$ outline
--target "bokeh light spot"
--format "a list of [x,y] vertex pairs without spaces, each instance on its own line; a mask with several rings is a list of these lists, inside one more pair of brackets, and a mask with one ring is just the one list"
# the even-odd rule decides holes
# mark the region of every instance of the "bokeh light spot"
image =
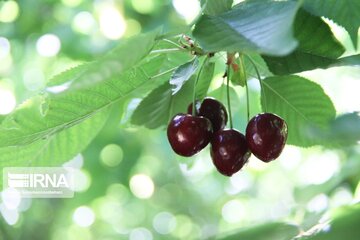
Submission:
[[84,1],[82,0],[62,0],[62,3],[67,6],[70,7],[75,7],[79,5]]
[[0,4],[0,22],[5,22],[7,23],[15,21],[19,14],[19,6],[17,2],[13,1],[5,1],[1,3]]
[[132,193],[137,197],[141,199],[145,199],[149,198],[153,195],[154,189],[154,184],[151,178],[148,176],[144,174],[136,174],[138,175],[134,175],[130,180],[130,188]]
[[129,195],[129,190],[124,185],[117,183],[118,184],[113,184],[108,187],[107,190],[107,195],[108,197],[113,199],[119,203],[123,204],[128,200],[130,193]]
[[174,235],[180,239],[184,239],[191,234],[193,229],[193,225],[192,220],[187,216],[183,215],[180,215],[176,216],[176,227],[173,233],[173,235]]
[[66,169],[66,167],[79,169],[83,166],[84,162],[84,159],[82,154],[79,154],[75,156],[75,157],[68,161],[63,164],[63,168],[64,166]]
[[286,146],[281,154],[278,159],[278,160],[283,167],[288,170],[291,170],[296,169],[301,161],[302,157],[302,154],[300,149],[294,146],[289,145],[287,146]]
[[359,181],[354,194],[354,198],[355,202],[360,202],[360,181]]
[[123,17],[120,13],[115,7],[110,6],[106,6],[100,9],[100,11],[99,22],[100,20],[100,29],[103,35],[107,38],[111,40],[116,40],[121,38],[124,34],[126,30],[126,23]]
[[9,225],[13,225],[17,223],[19,219],[19,214],[17,210],[13,209],[9,209],[4,206],[4,204],[0,204],[0,211],[2,215],[5,220]]
[[84,206],[81,206],[76,209],[73,215],[73,221],[78,225],[82,227],[88,227],[92,225],[94,223],[95,219],[95,215],[92,209],[88,207]]
[[110,167],[114,167],[120,164],[123,158],[123,152],[122,148],[118,145],[114,144],[109,144],[103,148],[100,154],[100,158],[102,163],[107,166]]
[[322,184],[328,180],[339,170],[340,166],[339,157],[336,153],[330,151],[326,151],[318,154],[313,154],[309,157],[305,163],[300,166],[298,173],[298,178],[301,183],[305,184]]
[[270,165],[264,162],[259,160],[256,156],[252,155],[251,155],[248,161],[248,162],[247,166],[253,171],[262,172],[266,170],[269,166]]
[[30,91],[37,91],[41,89],[45,86],[45,78],[44,74],[41,69],[37,68],[30,68],[26,70],[25,71],[23,77],[23,81],[26,88]]
[[351,190],[344,187],[340,187],[332,194],[331,199],[331,206],[334,207],[338,207],[346,205],[350,202],[352,201],[353,197]]
[[93,31],[96,24],[96,22],[92,14],[88,12],[84,11],[77,13],[73,20],[72,25],[72,29],[77,32],[84,34],[89,34]]
[[132,0],[131,2],[134,9],[136,11],[142,14],[148,14],[154,11],[155,9],[155,4],[154,0]]
[[172,214],[168,212],[161,212],[156,215],[153,220],[153,226],[156,231],[161,234],[168,234],[172,232],[176,227],[176,219],[173,214]]
[[1,89],[0,87],[0,115],[4,115],[8,114],[12,112],[16,106],[16,101],[15,97],[11,91],[6,89]]
[[98,198],[94,201],[93,201],[92,205],[96,213],[96,215],[99,219],[109,223],[117,223],[121,225],[122,227],[123,223],[122,220],[124,215],[122,210],[122,206],[120,202],[112,197],[104,196],[106,197],[102,197]]
[[91,174],[84,170],[73,169],[74,183],[74,191],[79,192],[83,192],[87,190],[90,187],[91,183]]
[[252,176],[246,172],[241,172],[241,174],[234,174],[229,180],[229,184],[227,188],[225,189],[228,194],[230,195],[234,195],[239,193],[239,192],[247,190],[251,188],[252,185],[253,187],[253,183],[251,178]]
[[133,19],[127,19],[126,22],[127,28],[125,33],[126,37],[128,37],[136,35],[140,33],[142,28],[141,29],[141,25],[137,20]]
[[91,229],[81,227],[74,224],[73,224],[67,229],[66,234],[62,239],[71,240],[92,240],[94,239],[90,230]]
[[239,4],[241,2],[246,1],[244,0],[234,0],[233,3],[233,5]]
[[320,212],[324,210],[328,207],[329,203],[329,201],[328,197],[324,194],[320,194],[311,199],[307,205],[307,210],[310,212]]
[[200,6],[200,1],[192,0],[173,0],[172,2],[175,9],[177,13],[181,15],[186,21],[188,23],[189,23],[194,20],[199,13],[201,9]]
[[1,60],[8,56],[10,52],[10,45],[11,47],[10,43],[7,38],[1,37],[0,38],[0,60]]
[[61,44],[60,40],[56,35],[52,34],[45,34],[39,38],[36,44],[37,51],[41,56],[48,57],[52,57],[58,54],[59,50],[60,52]]
[[152,240],[153,238],[152,234],[148,229],[144,228],[135,228],[130,232],[129,239],[132,240]]
[[242,203],[238,200],[231,200],[224,204],[224,205],[222,209],[222,216],[226,222],[231,223],[236,223],[241,221],[244,215],[245,217],[246,215],[245,208]]
[[7,188],[2,191],[1,193],[2,201],[6,207],[6,208],[11,209],[17,209],[21,201],[21,197],[19,191],[13,188]]

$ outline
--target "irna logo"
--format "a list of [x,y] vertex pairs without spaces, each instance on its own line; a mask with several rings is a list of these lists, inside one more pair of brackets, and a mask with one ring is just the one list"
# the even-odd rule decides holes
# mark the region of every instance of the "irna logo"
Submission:
[[50,198],[64,198],[73,197],[73,191],[74,187],[73,178],[73,174],[72,169],[67,168],[55,167],[36,167],[32,168],[4,168],[3,172],[3,176],[4,186],[10,188],[18,190],[23,197]]
[[50,187],[55,188],[63,187],[64,188],[69,188],[69,184],[65,175],[65,174],[31,174],[14,174],[8,173],[8,183],[9,187],[18,188],[18,187],[27,188],[35,188],[39,187],[46,188]]

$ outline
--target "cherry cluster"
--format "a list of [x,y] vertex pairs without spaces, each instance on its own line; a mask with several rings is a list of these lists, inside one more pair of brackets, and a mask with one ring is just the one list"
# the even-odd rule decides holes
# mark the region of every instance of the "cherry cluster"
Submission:
[[215,166],[220,173],[227,176],[231,176],[242,168],[248,160],[252,152],[260,161],[269,162],[277,158],[281,153],[285,145],[287,137],[287,125],[285,121],[277,115],[270,113],[262,113],[257,115],[250,120],[247,126],[245,136],[237,130],[232,128],[228,129],[225,128],[228,119],[228,115],[225,106],[220,102],[213,98],[206,97],[202,102],[195,102],[194,112],[193,105],[189,105],[187,113],[176,114],[169,123],[167,130],[167,134],[169,142],[172,148],[177,154],[187,157],[194,155],[203,149],[210,143],[211,145],[211,157]]

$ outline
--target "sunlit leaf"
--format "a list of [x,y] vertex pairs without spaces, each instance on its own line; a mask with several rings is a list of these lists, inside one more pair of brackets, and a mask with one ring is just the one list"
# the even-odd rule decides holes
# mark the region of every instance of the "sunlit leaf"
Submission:
[[344,53],[345,49],[334,36],[329,26],[319,17],[314,16],[308,13],[303,10],[299,10],[296,17],[294,25],[295,35],[299,42],[299,46],[294,52],[287,56],[281,57],[275,57],[263,56],[271,72],[278,75],[284,75],[320,68],[326,68],[338,61],[336,59]]
[[[152,33],[147,35],[141,35],[133,39],[122,44],[115,50],[105,57],[94,63],[90,63],[68,71],[51,81],[45,93],[26,102],[12,114],[8,116],[0,126],[0,147],[15,146],[22,146],[27,145],[45,138],[49,138],[56,134],[85,120],[108,108],[109,106],[127,96],[146,83],[153,76],[159,73],[159,69],[164,58],[159,57],[147,62],[146,61],[139,65],[134,65],[136,61],[140,61],[151,49],[155,42],[156,33]],[[132,52],[134,47],[134,42],[140,44],[142,41],[144,45],[130,57],[128,63],[123,54],[127,55]]]
[[330,121],[334,119],[336,111],[330,98],[325,93],[321,86],[307,79],[297,76],[284,76],[280,77],[270,77],[265,79],[262,83],[264,88],[262,92],[261,101],[263,109],[268,112],[272,112],[282,117],[288,123],[288,138],[287,143],[298,146],[306,147],[319,144],[316,140],[308,137],[306,130],[309,126],[326,127]]
[[200,74],[198,82],[196,86],[196,99],[201,99],[205,97],[206,97],[212,79],[214,74],[215,63],[210,61],[207,61],[204,66]]
[[292,24],[299,5],[294,1],[246,1],[239,4],[229,11],[216,16],[204,15],[199,19],[193,31],[193,35],[203,48],[207,51],[247,52],[256,52],[266,54],[279,56],[288,54],[295,49],[297,42],[293,35]]
[[172,94],[172,86],[167,82],[155,89],[147,96],[142,100],[132,115],[131,122],[136,125],[142,125],[148,128],[152,129],[157,128],[161,126],[167,125],[169,120],[177,113],[183,113],[187,111],[187,106],[191,103],[192,99],[193,87],[195,78],[190,79],[192,80],[186,82],[182,88],[175,94]]
[[358,31],[360,24],[360,1],[356,0],[304,0],[304,8],[311,13],[318,16],[323,16],[332,20],[342,26],[348,31],[353,42],[355,47],[357,46]]
[[0,162],[0,167],[12,166],[10,167],[23,166],[58,166],[62,163],[69,160],[79,153],[83,151],[87,146],[99,132],[101,130],[109,116],[109,109],[105,109],[103,111],[93,117],[86,120],[77,125],[63,130],[56,134],[51,135],[25,145],[4,147],[0,148],[0,153],[1,157]]
[[175,94],[179,91],[186,81],[188,81],[190,78],[196,71],[199,65],[199,63],[198,58],[195,58],[195,59],[180,66],[175,70],[170,79],[170,84],[173,85],[172,92],[173,90],[173,94]]

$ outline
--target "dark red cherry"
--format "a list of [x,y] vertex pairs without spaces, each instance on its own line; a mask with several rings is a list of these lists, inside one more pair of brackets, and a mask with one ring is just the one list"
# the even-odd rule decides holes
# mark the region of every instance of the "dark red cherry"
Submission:
[[215,133],[211,141],[211,154],[212,160],[218,171],[224,175],[231,176],[242,168],[247,161],[251,154],[248,148],[246,141],[245,136],[238,131],[234,129],[223,129]]
[[246,133],[246,139],[249,147],[251,151],[256,157],[265,162],[269,162],[277,158],[281,153],[285,145],[287,138],[288,131],[286,122],[283,119],[276,115],[271,113],[261,113],[252,118],[249,122],[247,126]]
[[189,114],[178,114],[173,117],[168,126],[167,130],[167,134],[169,142],[173,150],[178,154],[186,157],[191,156],[195,154],[204,148],[210,141],[213,132],[211,122],[206,118],[198,116],[193,116]]
[[204,99],[200,107],[199,111],[199,115],[208,118],[211,122],[212,123],[214,132],[224,128],[226,125],[228,116],[227,115],[226,109],[224,105],[220,102],[213,98],[208,97]]
[[226,109],[224,105],[220,102],[213,98],[207,97],[209,98],[205,98],[201,104],[199,111],[199,115],[208,118],[211,122],[212,123],[214,132],[216,132],[221,129],[223,129],[226,125],[228,116],[227,115]]

